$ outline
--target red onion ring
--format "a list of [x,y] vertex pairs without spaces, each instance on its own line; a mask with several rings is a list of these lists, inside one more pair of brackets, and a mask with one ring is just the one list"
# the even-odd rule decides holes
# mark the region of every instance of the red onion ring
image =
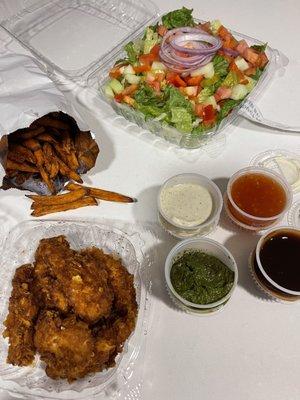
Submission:
[[237,57],[239,54],[239,52],[235,50],[227,48],[222,47],[224,48],[220,49],[226,54],[233,57]]
[[[220,39],[214,36],[208,34],[201,29],[188,27],[183,27],[170,30],[164,36],[161,45],[159,54],[162,61],[169,69],[175,72],[182,73],[191,72],[211,61],[212,58],[221,47],[222,43]],[[194,46],[191,48],[184,46],[189,42]]]

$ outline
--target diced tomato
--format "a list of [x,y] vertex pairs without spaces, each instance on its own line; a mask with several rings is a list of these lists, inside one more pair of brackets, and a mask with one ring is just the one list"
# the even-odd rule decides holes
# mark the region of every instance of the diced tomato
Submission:
[[117,66],[115,67],[114,67],[110,70],[109,75],[111,78],[115,78],[115,79],[120,77],[122,74],[120,70],[121,66]]
[[236,39],[230,34],[224,38],[223,41],[223,46],[224,48],[235,49],[238,43]]
[[240,52],[238,53],[242,55],[243,55],[244,51],[248,48],[249,48],[248,44],[247,43],[245,40],[240,40],[242,41],[239,41],[236,47],[236,51]]
[[174,80],[174,82],[175,86],[182,87],[186,87],[187,85],[185,81],[178,75],[177,74]]
[[177,87],[186,87],[187,85],[185,81],[177,74],[172,72],[168,72],[166,77],[167,81]]
[[161,72],[157,73],[155,73],[155,78],[158,82],[162,82],[163,81],[165,77],[165,73]]
[[229,98],[232,92],[232,89],[224,86],[222,87],[223,86],[219,87],[214,95],[217,102],[221,100]]
[[156,45],[151,49],[150,54],[151,54],[157,57],[159,56],[160,46],[161,45]]
[[151,70],[150,65],[147,65],[146,64],[142,65],[133,67],[136,74],[137,73],[141,73],[146,72]]
[[210,104],[206,106],[205,105],[203,112],[203,123],[207,126],[208,126],[214,123],[216,119],[216,112],[212,105]]
[[149,54],[143,54],[139,56],[139,60],[141,64],[144,64],[149,65],[154,61],[159,59],[159,55],[160,47],[159,45],[155,45],[151,50]]
[[151,86],[156,92],[160,92],[160,82],[159,82],[155,80],[156,81],[148,82],[149,86]]
[[249,76],[255,75],[257,68],[255,67],[251,67],[249,68],[244,71],[243,70],[244,75]]
[[123,102],[126,102],[124,103],[131,105],[129,106],[133,106],[135,104],[135,100],[131,97],[127,95],[126,94],[123,98]]
[[168,29],[163,25],[159,25],[157,29],[157,33],[161,36],[164,36],[168,31]]
[[143,54],[139,56],[139,60],[141,64],[145,65],[149,65],[149,67],[154,60],[155,60],[155,57],[150,53],[148,54]]
[[217,32],[218,36],[223,39],[227,39],[225,38],[231,35],[229,31],[222,25],[221,25]]
[[199,86],[201,81],[202,81],[204,77],[203,75],[198,75],[200,76],[190,77],[186,78],[186,83],[190,86]]
[[199,28],[200,28],[206,32],[210,34],[212,33],[210,27],[210,22],[205,22],[207,23],[199,24]]
[[244,51],[243,56],[246,60],[247,61],[251,62],[254,66],[258,66],[260,59],[260,54],[255,51],[255,50],[251,48],[248,48]]
[[195,104],[195,114],[202,119],[204,114],[204,106],[201,104]]
[[124,89],[121,93],[123,96],[130,95],[131,95],[138,89],[138,85],[137,84],[133,84]]
[[261,68],[265,67],[265,66],[268,62],[269,61],[268,58],[265,53],[261,53],[263,54],[260,54],[260,58],[259,67]]
[[114,96],[115,101],[118,101],[116,102],[121,103],[123,101],[124,95],[121,93]]

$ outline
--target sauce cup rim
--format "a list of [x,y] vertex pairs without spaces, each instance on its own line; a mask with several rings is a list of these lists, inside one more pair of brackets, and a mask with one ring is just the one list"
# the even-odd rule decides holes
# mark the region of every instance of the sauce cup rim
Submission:
[[300,291],[296,291],[285,288],[282,286],[278,284],[272,279],[269,276],[264,269],[260,260],[260,253],[262,246],[268,238],[270,236],[276,232],[279,231],[290,231],[300,233],[300,229],[296,227],[292,226],[286,226],[281,226],[274,228],[268,230],[259,240],[256,246],[255,253],[256,261],[260,271],[269,283],[279,290],[287,294],[295,295],[296,296],[300,296]]

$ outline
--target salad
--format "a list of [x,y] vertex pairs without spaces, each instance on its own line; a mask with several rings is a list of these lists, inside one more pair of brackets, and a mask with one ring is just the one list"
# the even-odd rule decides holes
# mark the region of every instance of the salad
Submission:
[[116,62],[109,72],[110,79],[104,87],[105,95],[114,101],[126,104],[144,114],[146,119],[155,119],[165,125],[173,126],[181,132],[199,135],[214,129],[226,118],[233,109],[240,104],[253,89],[261,76],[268,62],[265,51],[266,45],[257,45],[249,46],[245,40],[236,40],[232,34],[223,26],[219,20],[203,23],[196,22],[192,15],[192,10],[182,7],[163,16],[160,23],[146,28],[142,38],[130,42],[124,47],[127,57]]

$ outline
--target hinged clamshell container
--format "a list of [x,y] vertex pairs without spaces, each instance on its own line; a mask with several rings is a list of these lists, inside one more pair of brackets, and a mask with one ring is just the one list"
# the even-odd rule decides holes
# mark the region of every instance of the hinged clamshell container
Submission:
[[[116,112],[135,124],[152,133],[153,141],[159,137],[180,147],[187,148],[197,148],[207,143],[208,140],[222,131],[234,122],[245,102],[236,107],[220,124],[204,134],[183,133],[170,126],[163,125],[160,121],[153,119],[145,119],[144,115],[124,104],[119,104],[113,100],[109,100],[102,91],[103,86],[108,79],[108,73],[113,64],[125,54],[123,49],[125,44],[142,36],[144,29],[160,20],[158,10],[152,2],[147,0],[115,0],[111,1],[103,0],[85,0],[43,1],[31,0],[26,2],[27,6],[18,14],[1,22],[1,26],[42,62],[50,75],[60,74],[84,86],[92,89],[93,96],[100,97],[110,104]],[[255,88],[247,97],[245,101],[255,101],[264,91],[266,86],[274,76],[277,69],[283,66],[281,54],[268,46],[266,52],[269,59],[269,63]],[[256,39],[232,31],[233,35],[239,40],[245,39],[250,45],[263,43]]]

